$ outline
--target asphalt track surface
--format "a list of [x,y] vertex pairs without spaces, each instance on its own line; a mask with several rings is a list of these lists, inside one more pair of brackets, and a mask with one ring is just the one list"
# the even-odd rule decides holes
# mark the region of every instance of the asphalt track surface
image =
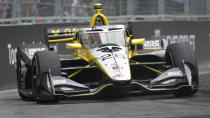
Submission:
[[17,90],[9,90],[0,92],[0,118],[210,118],[210,74],[200,76],[200,87],[199,92],[195,95],[191,97],[186,97],[176,98],[169,94],[165,94],[159,95],[155,94],[151,95],[139,95],[116,98],[97,99],[89,98],[64,100],[57,104],[38,104],[34,102],[24,101],[20,99],[17,93]]

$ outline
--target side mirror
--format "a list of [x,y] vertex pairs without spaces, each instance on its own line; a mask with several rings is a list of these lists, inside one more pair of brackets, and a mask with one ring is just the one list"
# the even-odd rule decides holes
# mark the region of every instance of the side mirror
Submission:
[[82,48],[82,45],[79,43],[67,43],[66,45],[67,49],[78,49]]
[[138,54],[137,53],[137,44],[144,44],[145,38],[140,38],[138,39],[132,39],[131,41],[131,45],[134,45],[134,55]]
[[131,45],[144,44],[145,38],[142,38],[138,39],[132,39],[131,41]]

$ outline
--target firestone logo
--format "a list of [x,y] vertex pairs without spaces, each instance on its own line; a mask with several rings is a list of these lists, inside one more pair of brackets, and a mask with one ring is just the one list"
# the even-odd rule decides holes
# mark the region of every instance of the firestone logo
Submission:
[[169,42],[170,44],[177,43],[181,43],[186,42],[190,44],[192,47],[194,51],[195,49],[195,37],[197,37],[193,34],[189,34],[191,35],[167,35],[166,38]]
[[193,50],[195,50],[195,41],[196,35],[194,34],[189,34],[177,35],[179,34],[171,35],[161,35],[161,30],[159,29],[155,29],[154,32],[154,36],[156,37],[160,37],[161,36],[166,37],[166,38],[168,42],[168,44],[179,43],[187,42],[188,43],[192,46]]

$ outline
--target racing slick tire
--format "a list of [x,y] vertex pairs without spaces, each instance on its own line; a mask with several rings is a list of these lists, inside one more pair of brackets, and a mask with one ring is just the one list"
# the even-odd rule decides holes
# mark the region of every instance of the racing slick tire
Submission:
[[[53,76],[60,76],[61,74],[61,67],[59,57],[57,53],[58,52],[50,51],[39,51],[41,52],[36,52],[33,58],[33,62],[32,77],[33,78],[32,83],[32,91],[34,99],[38,103],[55,103],[59,102],[59,99],[56,97],[52,95],[51,95],[46,91],[39,91],[39,90],[40,88],[40,80],[37,79],[40,75],[46,72],[49,72],[50,69],[50,74]],[[40,93],[42,95],[39,95]],[[39,93],[38,95],[38,91]]]
[[[33,98],[34,97],[30,94],[25,94],[23,93],[24,89],[31,85],[32,84],[28,81],[26,81],[31,79],[29,77],[28,79],[28,74],[29,76],[31,72],[31,68],[30,70],[28,66],[28,68],[24,66],[27,66],[25,65],[24,65],[20,57],[19,51],[17,51],[16,56],[17,64],[16,62],[17,70],[16,68],[17,74],[17,87],[19,96],[24,100],[29,101],[31,101]],[[26,71],[27,68],[27,73]]]
[[174,43],[176,44],[172,44],[168,45],[167,49],[166,50],[165,57],[167,64],[172,65],[174,67],[178,67],[183,70],[184,70],[185,66],[184,68],[183,61],[187,66],[191,72],[192,81],[191,83],[191,87],[185,87],[178,89],[175,91],[173,93],[174,96],[190,96],[196,93],[199,86],[198,74],[198,70],[196,58],[194,52],[188,43]]

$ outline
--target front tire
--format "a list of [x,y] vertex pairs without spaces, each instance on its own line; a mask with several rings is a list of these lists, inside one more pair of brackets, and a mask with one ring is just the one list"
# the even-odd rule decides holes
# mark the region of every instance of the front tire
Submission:
[[58,54],[56,52],[50,51],[43,51],[39,52],[35,52],[37,53],[34,55],[33,61],[32,78],[33,78],[32,83],[32,91],[34,98],[37,102],[38,103],[55,103],[59,102],[59,99],[54,96],[51,95],[45,91],[40,91],[40,84],[41,84],[39,79],[38,78],[40,75],[46,72],[50,71],[50,74],[53,76],[60,76],[61,74],[61,67]]
[[30,88],[31,85],[29,76],[31,72],[31,69],[25,66],[27,65],[21,60],[19,52],[19,50],[16,54],[17,63],[16,67],[17,65],[17,85],[18,93],[21,98],[22,99],[27,101],[31,101],[33,97],[32,96],[31,94],[24,93],[25,90],[29,88]]
[[167,46],[165,57],[167,64],[168,64],[174,67],[178,67],[182,70],[186,70],[186,69],[190,71],[191,83],[191,87],[182,88],[177,90],[173,92],[174,96],[190,96],[196,93],[199,86],[198,74],[198,70],[197,63],[195,55],[193,51],[188,43],[174,43],[176,44],[171,44]]

